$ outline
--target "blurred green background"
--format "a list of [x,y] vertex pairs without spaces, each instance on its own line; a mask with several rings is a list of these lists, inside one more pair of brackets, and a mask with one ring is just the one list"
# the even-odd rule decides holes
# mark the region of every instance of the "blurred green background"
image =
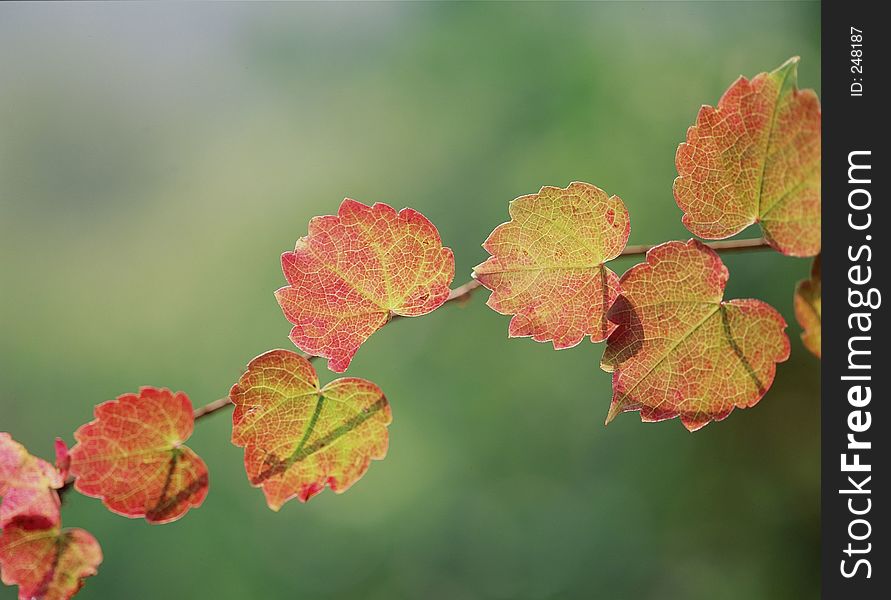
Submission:
[[[432,220],[456,255],[458,284],[486,257],[479,244],[507,215],[507,201],[541,187],[585,180],[623,197],[632,215],[631,244],[689,238],[671,194],[675,150],[702,103],[713,103],[739,74],[753,75],[800,54],[800,84],[820,90],[819,3],[468,4],[3,4],[0,14],[0,427],[46,458],[54,441],[91,418],[92,405],[147,384],[187,391],[197,406],[226,394],[250,358],[270,348],[292,346],[273,292],[283,282],[278,255],[291,248],[313,215],[334,213],[343,197],[417,208]],[[240,450],[229,444],[229,414],[202,420],[189,443],[211,468],[211,491],[203,507],[171,525],[155,526],[109,514],[98,501],[71,493],[64,509],[65,524],[89,529],[101,542],[106,559],[79,598],[418,598],[815,599],[819,589],[819,362],[803,350],[791,308],[794,282],[808,274],[809,262],[764,252],[726,257],[731,274],[727,297],[760,297],[784,312],[794,350],[762,403],[691,435],[676,421],[645,425],[630,413],[603,427],[610,396],[609,376],[597,368],[602,348],[589,343],[561,352],[529,340],[507,340],[508,318],[486,309],[482,292],[464,307],[449,306],[424,318],[402,321],[373,336],[357,355],[348,374],[372,379],[386,391],[394,411],[389,454],[344,496],[325,492],[305,506],[293,501],[276,515],[245,479]],[[633,262],[612,263],[621,274]],[[320,366],[323,383],[335,376]]]

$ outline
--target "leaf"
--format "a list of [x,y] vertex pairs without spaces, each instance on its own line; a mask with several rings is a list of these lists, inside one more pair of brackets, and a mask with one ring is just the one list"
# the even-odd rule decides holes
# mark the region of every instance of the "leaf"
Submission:
[[64,480],[58,471],[46,461],[33,456],[20,444],[14,441],[8,433],[0,432],[0,496],[2,500],[0,507],[0,528],[4,528],[14,521],[27,521],[30,527],[48,527],[60,523],[59,507],[60,503],[55,489],[62,487]]
[[183,443],[192,435],[194,421],[192,405],[185,393],[143,386],[138,394],[125,394],[95,407],[95,420],[80,427],[75,433],[76,444],[71,450],[70,471],[76,477],[75,488],[83,494],[102,499],[105,506],[115,513],[129,517],[144,517],[151,523],[166,523],[178,519],[191,508],[201,506],[208,491],[208,472],[204,461]]
[[760,223],[765,238],[777,251],[794,256],[811,256],[819,253],[821,245],[821,111],[818,98],[813,90],[797,90],[797,66],[799,58],[794,57],[770,73],[761,73],[751,80],[741,77],[725,92],[716,107],[702,106],[695,125],[688,128],[686,142],[679,146],[676,156],[677,178],[674,183],[674,197],[684,213],[683,222],[693,234],[708,239],[722,239],[738,233],[754,223]]
[[821,258],[819,254],[813,262],[810,279],[800,281],[797,285],[794,298],[794,307],[796,318],[803,330],[801,337],[804,346],[817,357],[821,358]]
[[643,421],[658,421],[679,416],[690,432],[727,417],[735,407],[743,408],[755,406],[773,383],[776,363],[788,359],[790,346],[784,331],[786,323],[776,309],[757,299],[722,301],[728,273],[716,252],[697,241],[669,242],[655,247],[647,253],[645,262],[632,267],[621,279],[622,293],[607,315],[618,327],[608,339],[601,367],[612,374],[613,396],[607,423],[621,412],[639,410]]
[[618,293],[618,277],[603,264],[618,256],[626,245],[630,230],[629,216],[622,200],[590,184],[575,181],[566,188],[542,187],[539,193],[520,197],[510,203],[511,221],[497,227],[482,245],[492,256],[474,269],[474,276],[492,292],[487,303],[496,312],[513,315],[509,327],[510,337],[530,337],[539,342],[552,341],[556,350],[576,346],[586,335],[596,342],[605,340],[615,327],[604,316]]
[[101,548],[93,536],[82,529],[60,529],[58,525],[45,529],[29,529],[16,524],[4,528],[0,537],[0,563],[3,584],[19,586],[19,599],[24,600],[38,598],[46,600],[65,600],[75,595],[83,585],[83,578],[95,575],[102,558]]
[[54,444],[56,458],[55,461],[55,466],[59,473],[63,481],[67,479],[70,467],[70,456],[68,447],[62,438],[57,437]]
[[336,493],[344,492],[367,471],[370,461],[384,458],[388,444],[387,427],[392,419],[389,405],[382,391],[370,381],[354,378],[337,379],[320,389],[317,375],[309,361],[289,350],[272,350],[252,360],[243,376],[231,389],[230,397],[234,405],[232,443],[245,449],[245,469],[252,485],[262,487],[270,508],[277,511],[288,500],[294,497],[305,502],[328,486]]
[[278,290],[275,295],[287,319],[294,325],[290,337],[296,346],[310,354],[329,358],[328,367],[335,372],[344,372],[361,344],[393,316],[418,316],[431,312],[446,301],[454,274],[454,259],[451,249],[443,247],[437,229],[422,215],[409,207],[398,212],[388,205],[379,203],[371,207],[350,199],[344,199],[337,216],[314,217],[309,224],[309,234],[297,241],[295,251],[282,254],[282,268],[289,285]]

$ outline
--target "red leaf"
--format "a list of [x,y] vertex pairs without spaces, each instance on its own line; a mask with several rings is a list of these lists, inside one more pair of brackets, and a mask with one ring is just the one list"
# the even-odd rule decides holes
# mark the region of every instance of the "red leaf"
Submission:
[[309,361],[295,353],[285,350],[272,350],[252,360],[244,374],[231,390],[230,397],[234,405],[232,443],[245,449],[245,468],[252,486],[262,486],[269,507],[276,511],[288,500],[296,496],[303,503],[329,485],[336,494],[345,491],[367,471],[371,461],[385,457],[388,444],[387,427],[392,419],[388,402],[380,389],[370,381],[354,378],[338,379],[321,388],[315,371]]
[[57,437],[55,441],[55,452],[56,456],[55,463],[56,469],[58,470],[63,481],[67,479],[70,466],[70,456],[68,447],[62,438]]
[[31,528],[45,528],[58,524],[60,520],[58,494],[54,491],[63,485],[64,479],[54,467],[42,459],[33,456],[20,444],[14,441],[8,433],[2,432],[0,436],[0,495],[3,499],[0,509],[0,528],[4,528],[14,521],[27,522]]
[[0,539],[0,565],[3,583],[10,585],[19,585],[19,600],[39,599],[46,600],[65,600],[75,595],[83,585],[83,579],[96,574],[98,565],[102,562],[102,553],[99,544],[91,534],[81,529],[60,529],[58,525],[45,529],[28,529],[16,524],[4,527]]
[[821,271],[821,258],[819,254],[813,262],[810,279],[800,281],[797,285],[794,297],[794,309],[797,320],[803,330],[801,336],[804,346],[817,357],[821,359],[821,290],[822,286]]
[[208,474],[206,465],[192,450],[183,444],[191,435],[194,422],[192,405],[185,393],[173,394],[170,390],[145,387],[137,394],[125,394],[95,407],[95,420],[80,427],[75,433],[76,444],[71,451],[71,473],[76,477],[75,488],[85,495],[100,498],[111,511],[129,517],[145,517],[150,523],[165,523],[178,519],[191,508],[201,506],[208,491]]
[[784,332],[786,323],[776,310],[758,299],[722,301],[729,272],[714,251],[696,240],[686,242],[669,242],[649,250],[644,263],[632,267],[621,279],[622,293],[607,315],[618,327],[608,340],[601,367],[612,374],[613,396],[607,422],[623,411],[640,411],[642,421],[658,421],[680,416],[682,423],[691,431],[727,417],[735,407],[743,408],[755,406],[773,383],[776,362],[785,361],[789,355],[789,341]]
[[777,251],[794,256],[812,256],[820,252],[821,202],[821,114],[819,102],[813,90],[797,90],[797,58],[793,58],[771,73],[761,73],[751,80],[741,77],[723,95],[716,107],[702,106],[695,125],[688,129],[686,141],[679,146],[676,157],[678,176],[674,184],[675,199],[684,213],[683,222],[692,233],[706,239],[722,239],[738,233],[754,223],[760,223],[765,238]]
[[309,223],[309,235],[298,240],[295,251],[282,254],[282,268],[289,285],[278,290],[276,296],[287,319],[294,325],[290,337],[294,344],[309,354],[329,358],[328,367],[335,372],[345,371],[355,353],[364,341],[387,322],[392,315],[417,316],[431,312],[445,302],[454,273],[454,259],[451,250],[442,246],[437,229],[422,215],[409,207],[398,212],[388,205],[378,203],[371,207],[347,198],[342,204],[337,216],[314,217]]

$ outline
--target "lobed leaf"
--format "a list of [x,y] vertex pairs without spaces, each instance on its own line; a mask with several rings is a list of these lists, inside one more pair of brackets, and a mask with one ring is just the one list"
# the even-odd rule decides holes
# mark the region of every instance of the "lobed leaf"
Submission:
[[329,368],[336,372],[344,372],[361,344],[393,316],[418,316],[431,312],[446,301],[454,274],[454,258],[451,250],[442,246],[437,229],[422,215],[409,207],[398,212],[388,205],[379,203],[370,207],[350,199],[345,199],[336,216],[315,217],[310,221],[308,235],[298,240],[294,251],[282,254],[282,269],[289,285],[276,291],[276,297],[287,319],[294,325],[290,337],[296,346],[310,354],[327,358]]
[[336,493],[344,492],[367,471],[371,461],[385,457],[388,444],[387,427],[392,419],[389,405],[382,391],[370,381],[354,378],[340,378],[320,388],[317,374],[308,360],[291,351],[273,350],[259,356],[249,363],[247,370],[231,389],[230,398],[234,405],[232,443],[245,448],[244,463],[251,485],[262,487],[270,509],[277,510],[293,496],[305,502],[328,486]]
[[794,309],[797,320],[803,330],[801,337],[804,346],[817,357],[821,358],[821,258],[819,254],[813,262],[810,279],[801,281],[797,284],[794,299]]
[[4,526],[0,539],[0,566],[3,584],[19,585],[19,600],[41,599],[46,600],[66,600],[76,594],[82,586],[84,578],[95,575],[102,560],[101,548],[93,536],[82,529],[60,529],[59,524],[45,529],[30,529],[17,523]]
[[630,230],[629,215],[621,199],[587,183],[573,182],[567,188],[543,187],[538,193],[519,197],[510,203],[511,221],[498,226],[482,245],[492,257],[474,268],[474,277],[492,292],[486,304],[499,313],[513,315],[509,327],[510,337],[530,337],[539,342],[552,341],[555,350],[576,346],[586,335],[596,342],[605,340],[615,327],[604,316],[618,293],[618,277],[603,264],[617,257],[626,245]]
[[674,197],[684,213],[683,222],[693,234],[708,239],[722,239],[738,233],[754,223],[760,223],[765,238],[777,251],[794,256],[814,256],[821,249],[821,111],[818,98],[812,90],[797,90],[797,60],[796,56],[771,73],[762,73],[750,80],[740,77],[719,100],[717,107],[702,106],[695,124],[688,129],[685,143],[679,146],[676,156],[677,178],[674,183]]
[[0,432],[0,496],[2,500],[0,507],[0,528],[4,528],[14,521],[28,521],[31,527],[48,527],[58,524],[60,520],[59,499],[55,490],[64,485],[64,477],[49,463],[32,455],[20,444],[14,441],[8,433]]
[[784,331],[786,324],[781,315],[766,303],[753,299],[722,301],[728,273],[716,252],[696,240],[685,242],[668,242],[649,250],[645,262],[632,267],[620,280],[622,292],[607,315],[618,327],[608,339],[601,366],[605,371],[612,372],[613,396],[606,423],[623,411],[640,411],[642,421],[658,421],[679,416],[686,428],[693,432],[711,422],[725,419],[735,407],[742,408],[755,406],[773,383],[776,363],[788,359],[790,346]]
[[76,477],[75,488],[83,494],[101,499],[110,511],[129,517],[145,517],[149,523],[166,523],[180,518],[191,508],[198,508],[205,499],[208,489],[208,470],[202,459],[183,443],[191,436],[194,421],[192,405],[185,393],[143,386],[138,394],[125,394],[95,407],[95,420],[80,427],[75,433],[76,444],[70,451],[70,472]]

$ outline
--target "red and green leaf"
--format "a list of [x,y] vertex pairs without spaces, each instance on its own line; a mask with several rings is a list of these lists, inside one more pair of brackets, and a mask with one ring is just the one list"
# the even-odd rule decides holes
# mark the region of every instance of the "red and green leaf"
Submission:
[[275,295],[287,319],[294,325],[290,337],[296,346],[310,354],[327,358],[329,368],[336,372],[344,372],[361,344],[393,316],[419,316],[434,310],[446,301],[454,274],[454,258],[451,250],[442,246],[438,232],[431,222],[415,210],[407,208],[398,212],[386,204],[370,206],[346,198],[335,216],[314,217],[310,222],[308,235],[298,240],[294,251],[282,254],[282,267],[288,285],[278,290]]
[[83,579],[95,575],[102,560],[101,548],[93,536],[82,529],[62,529],[57,525],[44,529],[30,529],[16,523],[4,527],[0,539],[0,566],[3,583],[7,585],[19,585],[19,599],[66,600],[75,595],[83,585]]
[[60,520],[58,495],[55,490],[64,485],[64,477],[49,463],[30,454],[25,447],[13,440],[9,433],[1,432],[0,437],[0,496],[2,500],[0,507],[0,529],[15,521],[27,521],[30,527],[46,528],[58,524]]
[[145,517],[150,523],[165,523],[178,519],[190,509],[201,505],[208,491],[208,470],[203,460],[184,444],[192,433],[194,422],[192,404],[183,392],[174,394],[170,390],[145,387],[137,394],[125,394],[95,407],[95,420],[80,427],[75,433],[76,444],[70,451],[70,471],[76,479],[75,488],[85,495],[100,498],[111,511],[129,517]]
[[821,258],[819,254],[813,262],[810,279],[800,281],[796,288],[794,299],[794,307],[796,318],[803,330],[801,337],[804,346],[812,353],[819,358],[821,357],[821,289],[822,285],[821,274]]
[[818,98],[813,91],[797,89],[797,56],[770,73],[761,73],[751,80],[741,77],[726,91],[716,107],[702,106],[695,124],[688,129],[685,143],[679,146],[676,157],[678,176],[674,184],[675,199],[684,213],[683,222],[693,234],[708,239],[727,238],[759,222],[765,238],[777,251],[794,256],[814,256],[821,249],[821,111]]
[[288,500],[296,496],[303,503],[329,485],[336,494],[345,491],[366,472],[372,460],[383,459],[389,442],[387,428],[392,419],[389,405],[382,391],[374,383],[358,378],[340,378],[320,388],[317,374],[309,361],[294,352],[274,349],[250,361],[246,371],[229,393],[234,405],[232,443],[245,449],[245,468],[251,484],[262,488],[270,508],[277,510]]
[[623,411],[640,411],[642,421],[657,421],[677,417],[693,432],[711,422],[725,419],[733,409],[753,406],[762,398],[773,382],[776,364],[788,359],[790,346],[784,331],[786,323],[779,313],[766,303],[754,299],[723,301],[728,271],[714,251],[696,240],[686,242],[669,242],[649,250],[645,262],[631,268],[621,279],[622,292],[607,315],[618,327],[608,339],[601,367],[612,374],[613,396],[606,423]]
[[603,264],[617,257],[626,245],[630,230],[629,216],[622,200],[590,184],[575,181],[566,188],[544,187],[536,194],[519,197],[510,203],[510,221],[497,227],[482,245],[492,256],[474,269],[474,276],[492,292],[487,304],[498,313],[513,315],[509,327],[510,337],[530,336],[538,342],[552,341],[555,349],[572,347],[589,335],[593,341],[603,341],[615,327],[604,316],[618,293],[618,277]]

